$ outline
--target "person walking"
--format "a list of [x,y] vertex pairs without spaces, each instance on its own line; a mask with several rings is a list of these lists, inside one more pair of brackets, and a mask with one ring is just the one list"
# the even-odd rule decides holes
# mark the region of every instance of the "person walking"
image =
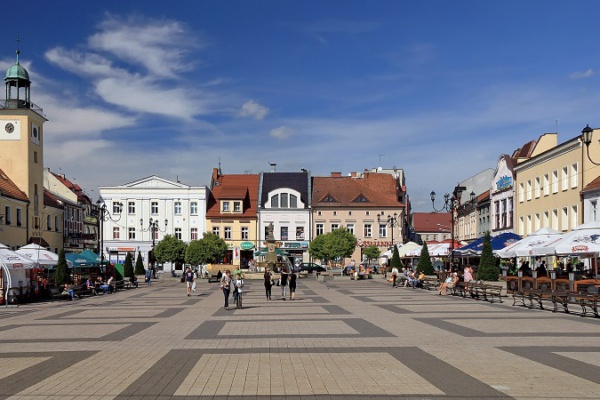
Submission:
[[281,291],[282,295],[282,298],[285,302],[286,298],[286,294],[288,282],[288,274],[282,267],[280,278]]
[[193,272],[192,272],[190,267],[187,267],[186,271],[185,272],[184,277],[186,284],[186,286],[187,296],[191,296],[191,292],[194,279]]
[[242,307],[242,289],[244,285],[243,280],[241,276],[242,275],[238,273],[237,275],[236,273],[236,278],[233,283],[233,290],[234,288],[233,296],[236,307],[241,309]]
[[146,278],[146,282],[149,287],[151,285],[152,271],[150,267],[150,265],[146,270],[145,276]]
[[395,287],[398,285],[396,284],[399,271],[397,267],[395,266],[394,266],[391,271],[393,283],[393,287]]
[[273,277],[271,272],[267,267],[264,274],[264,283],[266,296],[267,300],[271,300],[271,294],[273,282]]
[[226,270],[221,280],[221,289],[223,292],[225,301],[224,306],[225,310],[229,310],[229,296],[231,288],[231,282],[230,271]]
[[289,276],[289,284],[290,296],[290,300],[294,300],[295,296],[296,286],[296,281],[297,277],[296,273],[292,271],[292,272]]

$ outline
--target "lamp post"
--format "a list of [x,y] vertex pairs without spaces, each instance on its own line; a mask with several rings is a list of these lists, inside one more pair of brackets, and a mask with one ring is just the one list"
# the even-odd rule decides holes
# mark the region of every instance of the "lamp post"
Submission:
[[156,279],[156,274],[154,250],[155,246],[156,232],[158,231],[165,232],[168,224],[168,219],[164,220],[165,229],[161,230],[159,227],[159,223],[158,219],[155,220],[152,218],[149,219],[149,224],[147,228],[144,228],[144,222],[142,217],[140,220],[140,230],[143,232],[151,232],[152,240],[152,260],[151,266],[153,277],[153,279]]
[[115,222],[121,219],[122,203],[120,202],[113,202],[113,214],[118,214],[117,218],[110,214],[107,208],[105,203],[99,198],[96,203],[98,210],[98,248],[101,261],[100,264],[101,268],[103,268],[104,262],[103,239],[103,235],[104,221],[110,220]]
[[[466,187],[458,185],[454,187],[452,198],[448,192],[444,195],[444,203],[439,210],[435,208],[435,202],[436,194],[433,190],[430,195],[434,211],[439,212],[445,211],[451,213],[451,241],[450,264],[450,268],[452,269],[454,265],[455,230],[455,228],[457,217],[457,212],[461,204],[462,192],[466,190]],[[475,193],[471,192],[470,196],[471,196],[470,202],[474,205],[475,199]]]
[[391,246],[392,252],[395,245],[394,240],[394,227],[402,227],[402,221],[397,213],[392,214],[394,215],[388,215],[384,220],[384,213],[382,212],[379,214],[377,214],[377,220],[379,224],[384,224],[390,227],[391,231]]
[[585,144],[586,148],[587,156],[590,162],[595,165],[599,166],[600,164],[592,160],[590,156],[589,147],[591,143],[592,139],[593,132],[594,130],[587,124],[585,128],[583,128],[581,137],[581,141]]

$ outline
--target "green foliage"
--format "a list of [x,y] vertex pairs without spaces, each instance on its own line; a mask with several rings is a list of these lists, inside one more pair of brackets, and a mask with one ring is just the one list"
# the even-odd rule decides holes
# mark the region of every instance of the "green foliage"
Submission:
[[134,271],[133,270],[133,260],[132,262],[133,257],[132,257],[131,253],[127,253],[125,260],[124,267],[124,273],[125,277],[129,278],[129,277],[133,276]]
[[320,259],[326,261],[334,259],[345,258],[350,257],[356,248],[357,240],[354,235],[344,228],[339,228],[327,234],[317,236],[311,243],[309,248],[309,252],[313,258]]
[[391,268],[395,267],[399,269],[404,266],[403,265],[399,255],[398,247],[394,245],[393,248],[393,253],[392,258],[390,262],[390,266]]
[[67,264],[64,249],[61,249],[59,253],[58,263],[57,264],[54,279],[56,285],[62,285],[67,282],[69,277]]
[[428,243],[424,242],[419,259],[417,266],[417,270],[423,271],[425,275],[431,275],[435,273],[431,260],[427,244]]
[[378,259],[380,255],[380,251],[378,247],[376,246],[369,246],[363,250],[363,255],[367,257],[368,262],[370,265],[371,260],[374,259]]
[[498,281],[499,279],[500,271],[495,258],[493,254],[491,243],[490,232],[488,231],[485,236],[483,243],[482,252],[481,256],[480,263],[477,273],[477,279],[487,281]]
[[204,234],[203,239],[191,241],[188,245],[185,252],[185,262],[192,265],[199,265],[207,263],[215,263],[220,258],[224,257],[228,249],[227,243],[221,238],[213,233],[208,232]]
[[173,263],[185,263],[186,244],[182,240],[178,239],[173,235],[166,235],[161,241],[157,243],[154,249],[154,253],[157,261],[160,263],[168,262]]
[[143,264],[141,254],[139,251],[138,254],[135,266],[135,272],[134,270],[135,275],[144,275],[145,273],[144,265]]

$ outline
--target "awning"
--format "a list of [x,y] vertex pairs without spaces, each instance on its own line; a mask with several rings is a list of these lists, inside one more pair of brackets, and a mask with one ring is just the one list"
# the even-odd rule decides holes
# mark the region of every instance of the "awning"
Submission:
[[47,250],[41,246],[32,243],[18,249],[16,253],[20,254],[30,259],[36,263],[36,266],[47,267],[56,265],[58,262],[58,255],[54,253]]
[[[518,235],[513,233],[508,232],[495,236],[491,236],[491,245],[493,253],[496,254],[500,250],[522,239],[522,237]],[[481,254],[485,237],[481,237],[467,245],[457,249],[453,252],[457,255],[462,256],[480,256]]]

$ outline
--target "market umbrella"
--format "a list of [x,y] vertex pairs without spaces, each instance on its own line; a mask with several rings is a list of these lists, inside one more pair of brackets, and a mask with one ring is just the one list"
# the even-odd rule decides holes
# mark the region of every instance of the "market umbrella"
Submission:
[[33,261],[36,265],[36,267],[48,267],[57,265],[58,261],[58,255],[54,253],[47,250],[41,246],[37,244],[31,243],[18,249],[16,252],[17,253],[24,256]]
[[578,255],[584,257],[593,255],[597,257],[600,252],[600,221],[592,221],[578,226],[571,231],[560,236],[542,246],[534,248],[534,255]]
[[548,228],[544,228],[532,233],[528,236],[496,252],[502,258],[525,257],[534,255],[534,248],[540,247],[561,237],[561,232]]
[[[522,237],[516,234],[508,232],[506,232],[499,235],[490,237],[492,250],[495,254],[500,250],[522,239]],[[455,250],[455,253],[461,256],[480,256],[481,254],[485,237],[481,237],[466,245]]]
[[8,268],[11,269],[30,269],[35,267],[35,263],[30,259],[20,254],[9,249],[9,247],[3,244],[0,244],[0,262]]
[[80,253],[66,253],[65,257],[69,268],[74,268],[91,267],[99,265],[96,261],[89,259],[91,258],[82,257]]

